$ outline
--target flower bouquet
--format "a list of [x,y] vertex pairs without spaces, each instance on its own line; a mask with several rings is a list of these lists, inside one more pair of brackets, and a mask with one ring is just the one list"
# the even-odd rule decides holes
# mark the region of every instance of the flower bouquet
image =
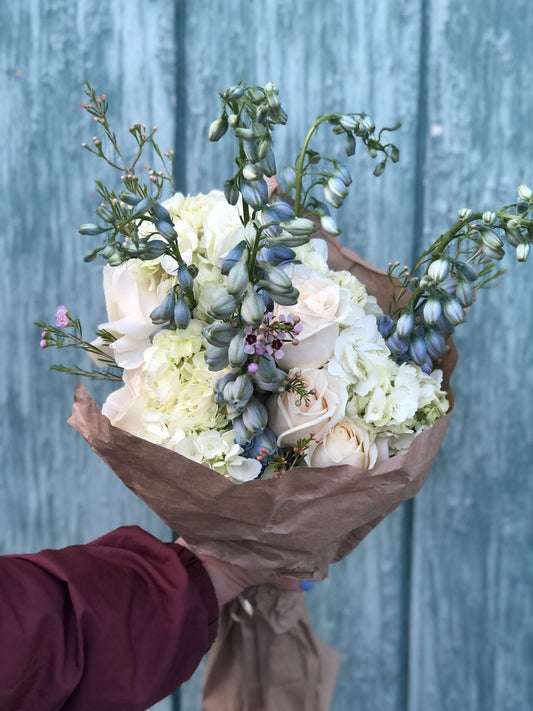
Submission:
[[[340,245],[334,210],[342,205],[352,179],[346,166],[309,147],[322,123],[343,139],[348,157],[360,143],[377,162],[376,177],[399,152],[376,127],[367,114],[328,114],[315,120],[293,165],[282,171],[279,185],[271,138],[275,126],[288,120],[273,83],[262,87],[239,84],[221,93],[221,116],[210,126],[209,139],[216,142],[229,132],[237,139],[236,172],[219,191],[187,197],[178,193],[163,201],[165,187],[172,187],[172,152],[161,153],[152,132],[137,123],[129,129],[136,146],[134,158],[126,161],[107,120],[108,102],[87,84],[87,110],[104,132],[85,148],[120,171],[123,187],[118,193],[99,182],[98,223],[81,225],[80,233],[103,240],[85,259],[105,258],[104,285],[108,317],[91,343],[83,339],[81,325],[64,307],[58,308],[56,326],[42,324],[41,346],[78,347],[90,353],[94,368],[55,366],[63,371],[121,382],[100,409],[80,384],[70,422],[128,486],[196,549],[246,568],[309,580],[325,579],[329,565],[347,555],[384,517],[421,488],[439,450],[454,402],[449,380],[457,358],[450,336],[475,298],[475,291],[493,281],[506,243],[515,248],[519,262],[526,259],[533,236],[533,195],[525,185],[518,186],[519,201],[501,210],[477,213],[461,209],[457,222],[424,253],[412,269],[391,263],[385,274]],[[302,596],[261,586],[226,608],[209,661],[204,696],[204,709],[328,709],[339,659],[311,630]],[[146,165],[146,183],[136,175],[136,165],[147,150],[160,161],[161,170]]]

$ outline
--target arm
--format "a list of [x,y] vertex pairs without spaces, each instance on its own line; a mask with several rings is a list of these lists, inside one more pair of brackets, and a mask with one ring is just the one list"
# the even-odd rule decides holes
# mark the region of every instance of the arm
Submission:
[[56,551],[44,551],[35,555],[3,556],[0,561],[0,708],[21,711],[39,708],[89,709],[131,711],[143,710],[167,695],[189,678],[216,635],[218,603],[211,581],[200,561],[188,550],[178,545],[162,543],[136,526],[117,530],[85,546],[74,546]]

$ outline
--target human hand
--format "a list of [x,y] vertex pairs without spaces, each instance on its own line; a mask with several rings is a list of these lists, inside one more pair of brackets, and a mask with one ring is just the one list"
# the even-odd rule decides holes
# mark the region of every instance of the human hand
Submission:
[[301,581],[286,577],[277,577],[271,574],[258,575],[243,568],[210,556],[202,554],[180,537],[176,543],[190,550],[202,563],[212,581],[219,604],[221,608],[228,602],[242,593],[242,591],[251,586],[261,584],[269,584],[284,590],[300,592],[307,587],[301,585]]

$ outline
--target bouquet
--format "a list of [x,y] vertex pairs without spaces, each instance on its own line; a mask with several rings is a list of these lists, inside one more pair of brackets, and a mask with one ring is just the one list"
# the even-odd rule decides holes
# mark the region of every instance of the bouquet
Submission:
[[[108,121],[108,102],[87,84],[87,110],[104,131],[85,148],[121,172],[122,189],[117,192],[98,181],[98,222],[80,226],[81,235],[98,236],[102,241],[85,259],[104,258],[104,292],[109,316],[92,341],[84,341],[81,325],[64,306],[57,309],[55,326],[42,323],[41,346],[80,347],[91,356],[93,368],[55,366],[62,371],[119,381],[100,410],[82,386],[78,386],[71,423],[131,489],[198,550],[249,568],[316,580],[326,577],[329,564],[347,555],[378,522],[421,488],[441,444],[453,404],[449,380],[457,357],[450,337],[474,301],[476,291],[494,281],[506,244],[515,248],[518,261],[526,260],[533,234],[533,194],[525,185],[518,186],[519,201],[500,210],[474,213],[464,208],[452,228],[438,238],[411,269],[392,262],[385,274],[340,246],[334,210],[342,205],[352,180],[348,167],[310,147],[321,124],[330,125],[350,157],[359,143],[377,162],[375,176],[399,159],[398,149],[382,137],[391,129],[378,130],[366,113],[327,114],[315,120],[293,165],[282,170],[279,184],[271,133],[287,120],[274,84],[250,87],[241,83],[221,93],[222,113],[210,126],[209,139],[216,142],[229,132],[237,139],[236,174],[226,181],[223,192],[163,198],[166,187],[172,188],[173,152],[162,153],[151,130],[138,123],[129,129],[136,147],[133,160],[126,160]],[[311,631],[301,596],[260,587],[225,611],[208,666],[204,704],[205,709],[329,708],[338,659]],[[145,183],[136,174],[140,156],[147,151],[161,163],[157,169],[147,164]]]

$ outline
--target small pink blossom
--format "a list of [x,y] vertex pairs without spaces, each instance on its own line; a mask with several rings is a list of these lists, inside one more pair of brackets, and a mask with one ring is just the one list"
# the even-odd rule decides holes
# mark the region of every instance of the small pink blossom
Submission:
[[41,339],[39,344],[41,348],[46,348],[47,346],[47,341],[45,339]]
[[69,318],[67,308],[63,305],[59,305],[56,310],[56,327],[61,328],[67,327],[71,323]]

